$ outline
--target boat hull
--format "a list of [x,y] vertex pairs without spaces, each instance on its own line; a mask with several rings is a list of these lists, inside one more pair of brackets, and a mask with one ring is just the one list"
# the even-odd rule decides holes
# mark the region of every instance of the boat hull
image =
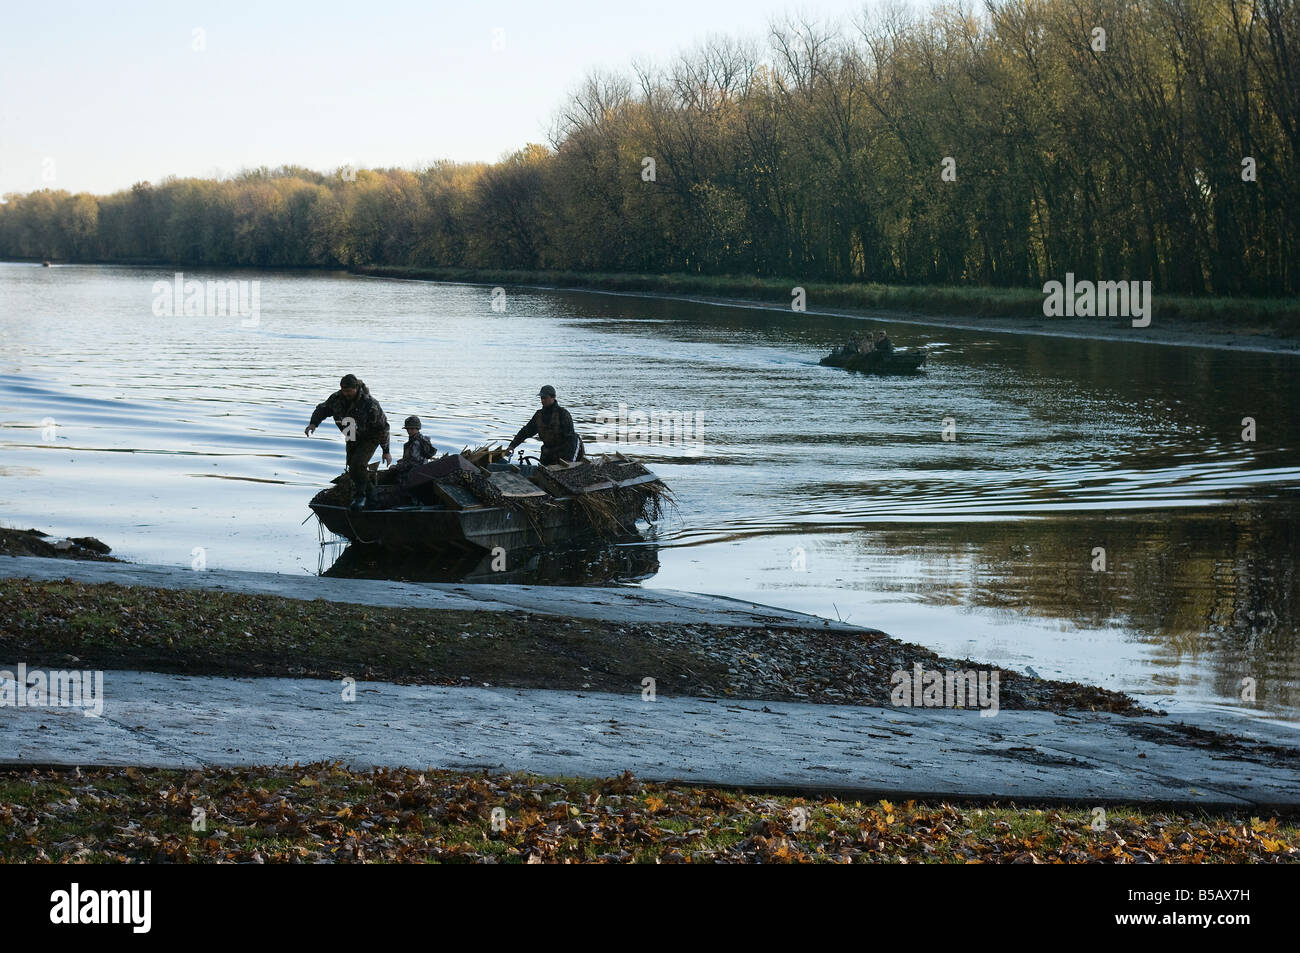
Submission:
[[865,354],[850,354],[834,353],[821,359],[820,364],[873,374],[910,374],[919,372],[926,363],[926,352],[919,350],[907,350],[882,354],[878,352],[872,352]]
[[[591,525],[570,501],[560,500],[535,517],[503,507],[482,506],[463,509],[417,506],[353,511],[343,506],[312,502],[310,507],[328,530],[353,542],[379,546],[394,552],[477,553],[489,552],[498,547],[508,551],[537,546],[549,546],[604,535]],[[633,531],[640,511],[637,505],[628,505],[617,513],[619,529],[624,532]]]

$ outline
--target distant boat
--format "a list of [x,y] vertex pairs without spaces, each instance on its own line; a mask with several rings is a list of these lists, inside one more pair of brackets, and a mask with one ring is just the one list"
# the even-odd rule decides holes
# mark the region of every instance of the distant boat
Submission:
[[47,260],[43,260],[42,262],[42,266],[45,267],[51,267],[51,263]]
[[926,352],[921,349],[894,350],[889,352],[872,351],[865,354],[838,349],[820,360],[821,365],[838,367],[872,374],[907,374],[919,372],[926,362]]

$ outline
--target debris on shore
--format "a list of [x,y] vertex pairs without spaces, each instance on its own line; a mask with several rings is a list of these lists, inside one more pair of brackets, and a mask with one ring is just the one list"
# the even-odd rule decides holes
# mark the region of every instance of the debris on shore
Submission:
[[56,538],[35,529],[19,530],[8,528],[0,528],[0,555],[27,556],[121,562],[110,554],[110,547],[95,537],[80,537]]
[[[1294,863],[1300,856],[1300,831],[1292,817],[1114,807],[1099,830],[1094,809],[1023,804],[863,801],[642,781],[629,773],[597,780],[549,779],[525,774],[377,769],[357,772],[335,762],[304,765],[190,770],[125,768],[0,770],[0,862],[163,863],[647,863],[1096,863],[1113,864]],[[212,829],[190,824],[200,810]]]

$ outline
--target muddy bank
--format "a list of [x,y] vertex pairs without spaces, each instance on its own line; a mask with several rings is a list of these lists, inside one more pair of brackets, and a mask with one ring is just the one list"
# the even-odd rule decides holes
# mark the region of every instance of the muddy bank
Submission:
[[[203,590],[165,591],[134,586],[6,579],[0,583],[0,659],[25,661],[29,667],[131,670],[193,675],[264,676],[382,681],[413,685],[509,687],[640,694],[649,683],[660,695],[808,702],[836,705],[891,706],[895,672],[906,672],[909,691],[918,665],[923,672],[990,671],[989,666],[947,658],[871,630],[830,630],[775,625],[764,627],[584,619],[516,611],[462,611],[380,607]],[[1127,695],[1094,687],[1000,670],[995,705],[1006,710],[1089,711],[1150,714]]]

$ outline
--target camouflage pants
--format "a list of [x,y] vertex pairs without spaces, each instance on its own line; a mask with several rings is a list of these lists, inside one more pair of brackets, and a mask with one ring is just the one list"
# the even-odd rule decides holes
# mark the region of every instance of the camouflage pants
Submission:
[[373,491],[370,485],[368,464],[375,451],[380,445],[377,439],[360,437],[356,440],[347,442],[347,469],[352,482],[354,496],[365,494],[369,497]]
[[566,445],[560,446],[543,444],[540,454],[540,464],[545,465],[551,465],[562,461],[568,462],[575,458],[580,459],[585,458],[584,448],[580,438],[571,438]]

